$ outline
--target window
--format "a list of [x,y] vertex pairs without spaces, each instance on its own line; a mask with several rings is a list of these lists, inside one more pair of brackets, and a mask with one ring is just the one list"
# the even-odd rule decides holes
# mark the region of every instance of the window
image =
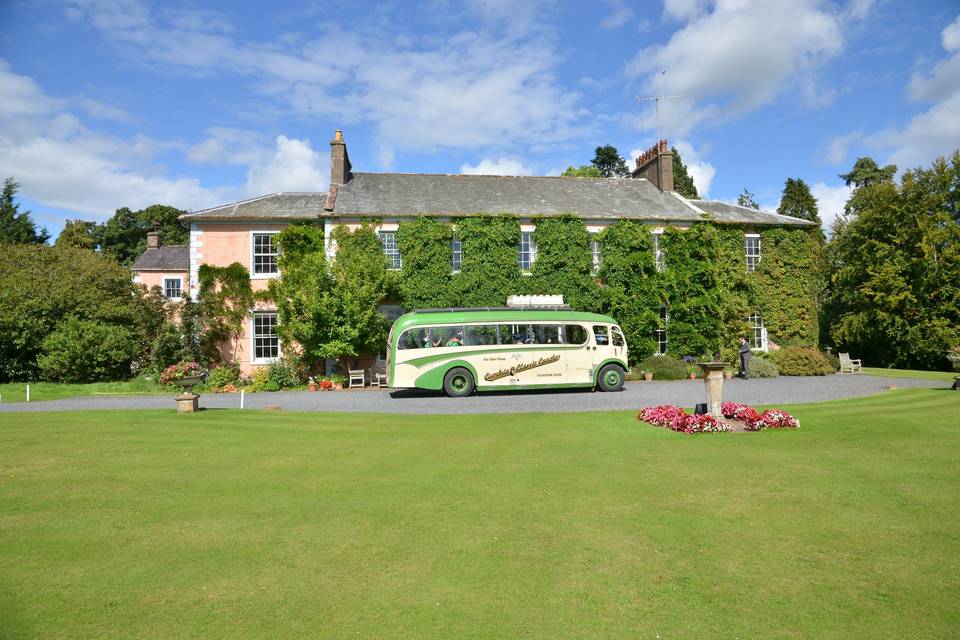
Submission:
[[762,318],[759,313],[753,313],[748,316],[748,321],[751,327],[750,344],[751,348],[767,351],[767,332]]
[[497,334],[497,325],[489,324],[491,325],[469,325],[464,327],[464,346],[477,346],[496,345],[498,337]]
[[182,297],[182,278],[164,278],[164,297],[171,300],[180,300]]
[[745,248],[746,270],[750,272],[755,271],[757,266],[761,261],[761,243],[759,234],[745,234],[744,246]]
[[530,344],[534,342],[533,330],[529,324],[507,324],[498,326],[499,344]]
[[656,271],[661,272],[665,271],[666,267],[665,260],[665,254],[661,246],[661,233],[653,233],[652,237],[653,241],[653,245]]
[[378,234],[382,245],[384,254],[387,258],[388,264],[388,269],[397,270],[401,269],[402,265],[402,258],[397,244],[395,231],[380,231]]
[[570,344],[581,345],[585,343],[587,339],[587,331],[580,325],[564,325],[564,331],[565,343]]
[[273,312],[254,312],[253,317],[253,362],[271,361],[279,356],[279,337],[277,331],[277,314]]
[[596,275],[599,271],[602,262],[602,254],[599,240],[596,238],[596,234],[591,234],[590,240],[591,262],[591,274]]
[[[403,308],[398,305],[382,305],[378,307],[378,312],[385,317],[391,327],[397,318],[403,315]],[[386,343],[384,343],[378,354],[378,359],[385,362],[387,358]]]
[[660,355],[666,354],[667,350],[667,333],[666,329],[668,320],[668,312],[667,305],[660,305],[659,313],[660,321],[659,326],[655,331],[655,338],[657,345],[657,349],[656,353]]
[[612,340],[613,346],[617,346],[621,347],[625,345],[625,341],[623,336],[619,328],[615,327],[612,330]]
[[253,275],[266,275],[278,273],[277,260],[278,253],[274,241],[274,237],[275,233],[254,233],[252,236],[253,248]]
[[461,270],[462,256],[462,244],[458,237],[454,234],[451,244],[451,249],[452,253],[451,258],[451,269],[453,273],[457,273]]
[[536,243],[533,237],[533,232],[521,232],[521,237],[519,249],[519,256],[518,261],[521,271],[526,272],[530,271],[536,258]]
[[603,325],[595,325],[593,328],[596,344],[602,346],[610,345],[609,336],[609,330],[607,326]]
[[398,341],[398,349],[410,349],[431,347],[429,329],[421,328],[408,330],[403,333]]
[[534,341],[538,344],[558,344],[562,343],[561,334],[561,325],[533,325],[534,333]]

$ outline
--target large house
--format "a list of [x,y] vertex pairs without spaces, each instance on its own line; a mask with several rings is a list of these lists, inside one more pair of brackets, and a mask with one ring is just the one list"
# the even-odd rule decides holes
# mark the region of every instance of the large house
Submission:
[[[536,259],[536,246],[533,237],[535,217],[572,213],[582,219],[588,231],[594,234],[624,218],[648,223],[652,234],[660,234],[667,225],[682,227],[704,220],[743,226],[746,269],[761,259],[761,229],[772,227],[804,227],[812,222],[710,200],[690,200],[674,192],[672,155],[664,140],[638,157],[631,177],[618,179],[593,178],[377,173],[353,172],[343,135],[338,129],[331,143],[331,178],[328,192],[277,193],[189,213],[180,218],[190,229],[189,247],[163,247],[155,236],[133,268],[139,283],[162,286],[168,296],[175,299],[187,291],[195,298],[199,288],[198,269],[203,264],[225,266],[238,261],[249,270],[254,290],[265,289],[268,280],[279,276],[274,235],[293,222],[314,221],[323,225],[328,258],[337,254],[331,231],[339,224],[355,229],[364,220],[375,220],[385,255],[393,268],[401,268],[402,260],[395,236],[401,221],[425,215],[455,222],[458,216],[492,213],[518,216],[521,233],[517,259],[522,271],[528,271]],[[264,303],[251,311],[247,332],[240,341],[235,359],[244,371],[273,362],[280,354],[276,311]],[[380,310],[391,320],[404,311],[398,305],[383,305]],[[764,347],[765,334],[759,317],[756,322],[756,346]],[[594,244],[595,260],[601,249]]]

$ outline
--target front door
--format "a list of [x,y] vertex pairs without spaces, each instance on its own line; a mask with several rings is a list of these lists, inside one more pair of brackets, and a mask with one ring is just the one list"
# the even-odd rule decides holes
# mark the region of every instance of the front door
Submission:
[[572,384],[589,384],[593,383],[594,363],[594,352],[596,348],[595,340],[586,327],[579,325],[568,324],[563,326],[565,343],[574,347],[566,351],[567,357],[567,381]]

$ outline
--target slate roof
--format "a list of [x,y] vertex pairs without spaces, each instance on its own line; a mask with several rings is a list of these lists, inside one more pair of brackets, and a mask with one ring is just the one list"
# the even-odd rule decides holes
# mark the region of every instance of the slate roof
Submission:
[[663,192],[644,178],[616,178],[530,177],[436,174],[358,173],[345,184],[332,186],[329,192],[282,192],[185,214],[180,219],[186,222],[197,220],[230,221],[286,221],[315,219],[325,217],[402,217],[426,215],[455,216],[483,213],[501,213],[527,217],[570,213],[586,219],[629,219],[670,222],[692,222],[710,220],[720,223],[805,226],[815,224],[804,220],[711,200],[688,200],[672,192]]
[[714,200],[690,199],[690,203],[709,214],[711,220],[721,223],[751,224],[764,225],[782,225],[815,226],[816,223],[798,218],[736,205]]
[[228,204],[193,212],[180,216],[182,221],[201,220],[233,221],[264,220],[296,220],[315,219],[325,213],[324,207],[327,194],[323,192],[279,192],[243,201]]
[[131,269],[135,271],[189,271],[189,247],[185,245],[171,245],[160,247],[156,249],[146,249],[142,255],[135,262]]
[[502,213],[526,216],[572,213],[585,218],[638,218],[656,220],[691,220],[700,218],[697,212],[674,194],[662,192],[645,179],[620,179],[553,177],[524,177],[472,175],[372,173],[354,173],[351,180],[338,187],[333,214],[339,216],[356,215],[378,217],[382,216],[461,215],[480,213]]

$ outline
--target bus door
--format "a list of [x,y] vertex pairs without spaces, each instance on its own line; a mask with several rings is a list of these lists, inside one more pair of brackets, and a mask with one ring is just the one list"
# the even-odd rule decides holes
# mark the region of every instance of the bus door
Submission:
[[618,327],[611,327],[608,325],[593,325],[593,336],[596,347],[593,353],[594,357],[594,366],[598,366],[606,360],[611,358],[626,359],[626,345],[622,334]]
[[566,365],[568,382],[574,384],[580,383],[584,384],[593,382],[594,356],[595,343],[593,337],[589,334],[588,329],[580,325],[564,324],[564,342],[568,345],[574,345],[576,348],[566,350]]

